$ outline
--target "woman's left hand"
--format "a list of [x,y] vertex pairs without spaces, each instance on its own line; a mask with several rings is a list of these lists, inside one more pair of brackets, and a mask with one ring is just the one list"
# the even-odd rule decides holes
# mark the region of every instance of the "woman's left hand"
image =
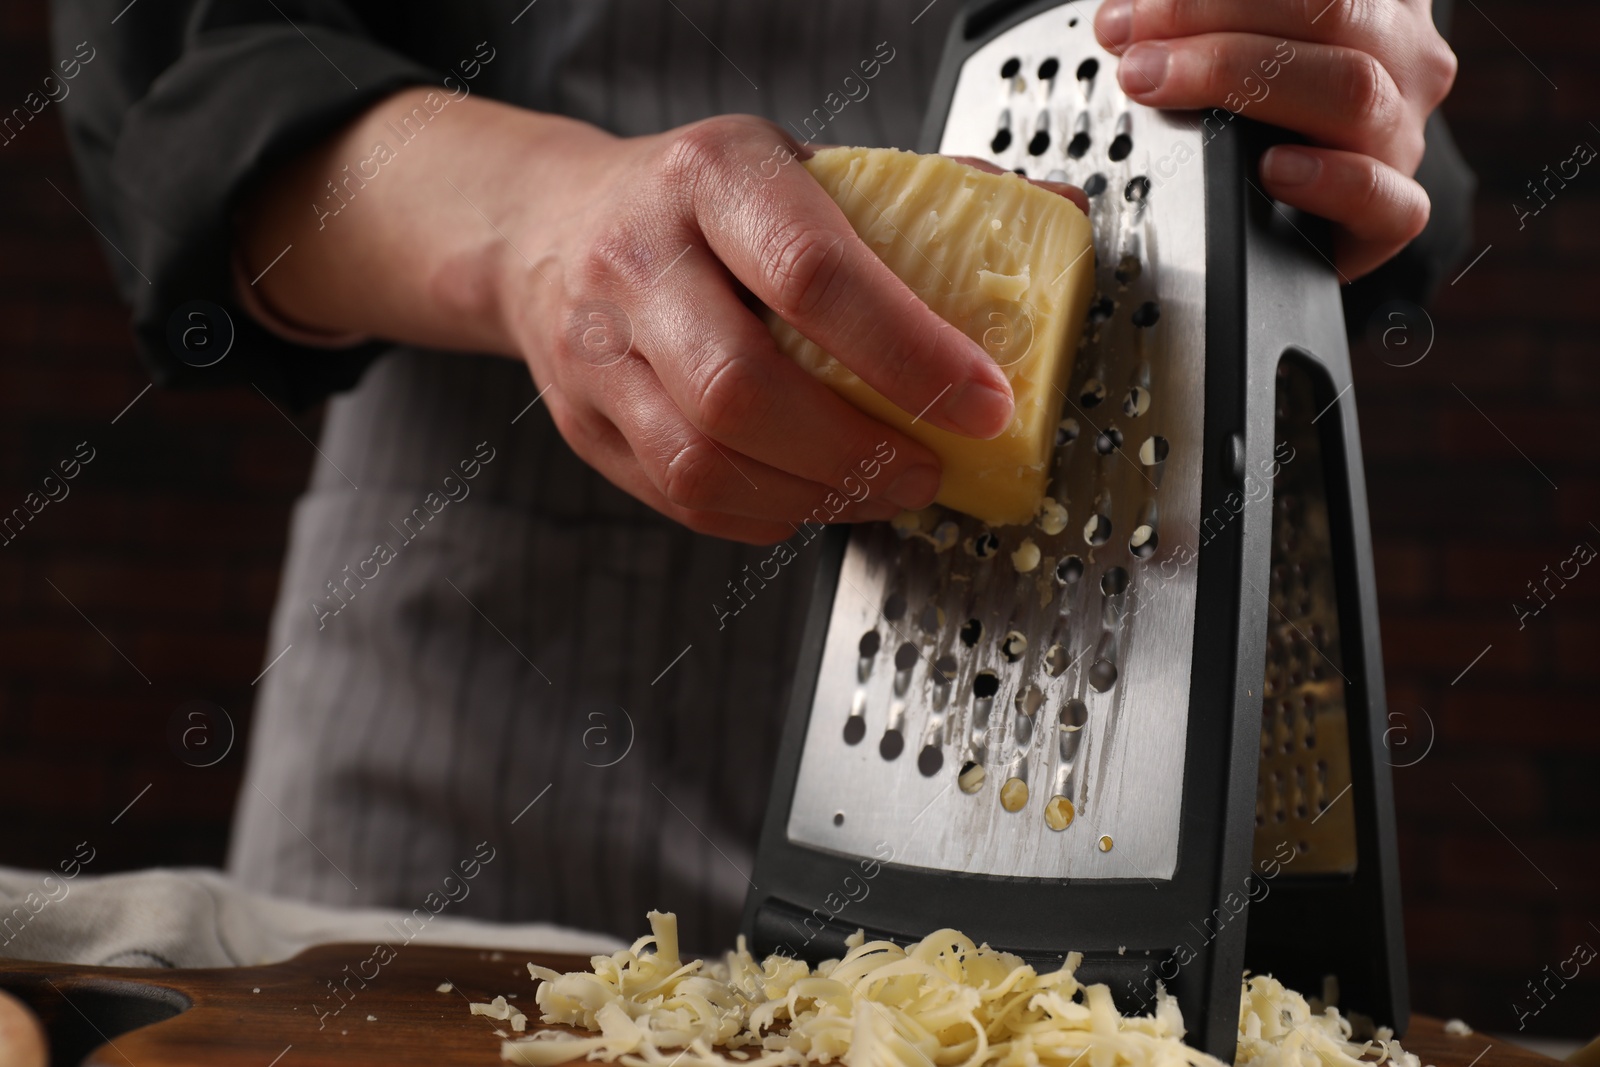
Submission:
[[1429,0],[1106,0],[1097,13],[1094,26],[1101,44],[1120,56],[1118,82],[1131,99],[1150,106],[1180,109],[1222,107],[1303,135],[1311,145],[1275,146],[1262,157],[1259,180],[1266,195],[1335,222],[1335,264],[1346,281],[1363,275],[1392,257],[1425,227],[1431,206],[1425,190],[1413,178],[1424,152],[1424,121],[1450,91],[1457,68],[1456,57],[1434,27]]

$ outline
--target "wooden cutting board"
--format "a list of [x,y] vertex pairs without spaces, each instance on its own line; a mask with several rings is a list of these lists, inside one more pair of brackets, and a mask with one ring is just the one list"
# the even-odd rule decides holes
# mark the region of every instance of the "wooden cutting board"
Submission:
[[[529,1016],[529,1030],[539,1027],[527,961],[559,970],[587,969],[588,957],[414,945],[400,947],[389,960],[364,943],[314,946],[288,961],[252,968],[173,970],[88,967],[0,960],[0,987],[30,1005],[51,1035],[53,1063],[122,1067],[340,1067],[356,1063],[393,1067],[492,1067],[500,1062],[497,1028],[509,1032],[509,1024],[469,1014],[468,1003],[506,995]],[[1438,1020],[1415,1015],[1403,1045],[1434,1067],[1552,1067],[1557,1061],[1481,1035],[1458,1037],[1446,1034]],[[454,986],[448,994],[437,990],[446,981]]]

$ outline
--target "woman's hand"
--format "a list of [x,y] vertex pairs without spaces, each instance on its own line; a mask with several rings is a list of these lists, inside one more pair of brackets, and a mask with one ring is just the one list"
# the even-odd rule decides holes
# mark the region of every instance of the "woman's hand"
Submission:
[[[507,257],[502,304],[511,314],[511,328],[564,438],[592,466],[653,508],[701,532],[754,541],[777,540],[846,484],[866,484],[866,497],[842,517],[880,519],[930,503],[939,485],[938,459],[925,447],[857,410],[778,350],[754,307],[767,305],[913,416],[969,437],[992,437],[1007,425],[1014,405],[1005,376],[977,344],[933,313],[858,238],[840,210],[798,162],[795,142],[765,120],[728,115],[654,136],[617,141],[590,161],[586,192],[554,226],[541,217],[525,241],[543,252],[529,262]],[[894,456],[868,483],[863,476],[886,454]]]
[[832,494],[864,496],[840,518],[879,519],[930,503],[939,485],[939,461],[926,447],[860,412],[778,350],[755,309],[765,304],[911,415],[964,436],[991,438],[1010,422],[1013,405],[1007,378],[978,344],[933,313],[876,257],[798,160],[799,146],[769,121],[724,115],[656,136],[619,141],[590,161],[585,196],[555,225],[542,218],[524,229],[531,260],[506,256],[502,307],[562,434],[582,458],[630,493],[687,526],[719,536],[760,541],[786,538]]
[[1305,136],[1310,146],[1276,146],[1263,155],[1259,178],[1267,195],[1335,222],[1335,264],[1347,281],[1365,274],[1389,259],[1425,227],[1430,207],[1426,192],[1412,178],[1423,155],[1425,119],[1451,90],[1457,66],[1454,54],[1435,29],[1428,0],[1107,0],[1096,14],[1095,31],[1103,46],[1120,55],[1118,82],[1132,99],[1151,106],[1174,108],[1226,107]]
[[[697,531],[750,542],[780,541],[818,512],[839,522],[882,518],[930,503],[940,486],[939,460],[929,449],[855,408],[778,351],[758,311],[768,306],[912,416],[967,437],[992,437],[1009,425],[1014,405],[1007,378],[982,347],[936,315],[874,255],[799,161],[800,147],[776,125],[749,116],[719,116],[655,136],[621,139],[583,123],[470,97],[425,109],[429,90],[397,92],[332,139],[266,178],[242,208],[239,247],[262,321],[336,338],[365,334],[439,348],[496,353],[525,360],[561,434],[583,459],[633,496]],[[365,164],[408,116],[427,127],[376,168]],[[1085,206],[1081,190],[1041,183]]]

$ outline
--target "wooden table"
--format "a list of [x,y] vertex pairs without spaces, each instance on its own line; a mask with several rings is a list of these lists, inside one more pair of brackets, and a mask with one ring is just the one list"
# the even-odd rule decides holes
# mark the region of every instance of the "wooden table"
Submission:
[[[120,1067],[274,1067],[340,1067],[358,1063],[397,1067],[493,1066],[500,1064],[498,1028],[509,1032],[509,1024],[471,1015],[466,1004],[505,995],[529,1017],[529,1031],[538,1027],[528,960],[559,970],[587,969],[587,957],[410,945],[386,951],[360,944],[332,944],[314,947],[287,961],[263,967],[167,971],[136,968],[101,968],[0,960],[0,987],[29,1004],[50,1032],[54,1062]],[[1438,1020],[1414,1015],[1403,1045],[1432,1067],[1551,1067],[1559,1061],[1481,1035],[1451,1036]]]

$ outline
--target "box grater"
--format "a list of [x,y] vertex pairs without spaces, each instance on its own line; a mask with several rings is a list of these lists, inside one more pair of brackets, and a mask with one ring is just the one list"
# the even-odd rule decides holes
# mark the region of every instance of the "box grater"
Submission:
[[[1319,222],[1271,202],[1255,184],[1256,164],[1273,133],[1227,111],[1172,114],[1129,102],[1091,28],[1097,3],[990,2],[967,6],[952,27],[920,149],[986,158],[1031,177],[1071,181],[1090,195],[1098,285],[1062,408],[1049,493],[1068,510],[1066,529],[994,528],[951,512],[929,514],[915,531],[874,523],[831,531],[824,551],[744,920],[754,948],[816,959],[838,954],[853,930],[905,941],[946,925],[1050,967],[1068,950],[1083,950],[1082,980],[1108,982],[1122,1010],[1148,1011],[1158,981],[1178,997],[1195,1046],[1232,1061],[1242,970],[1268,971],[1309,994],[1336,975],[1343,1006],[1403,1031],[1408,1016],[1374,582],[1340,291]],[[1026,537],[1043,551],[1039,566],[1020,574],[1010,556]]]

